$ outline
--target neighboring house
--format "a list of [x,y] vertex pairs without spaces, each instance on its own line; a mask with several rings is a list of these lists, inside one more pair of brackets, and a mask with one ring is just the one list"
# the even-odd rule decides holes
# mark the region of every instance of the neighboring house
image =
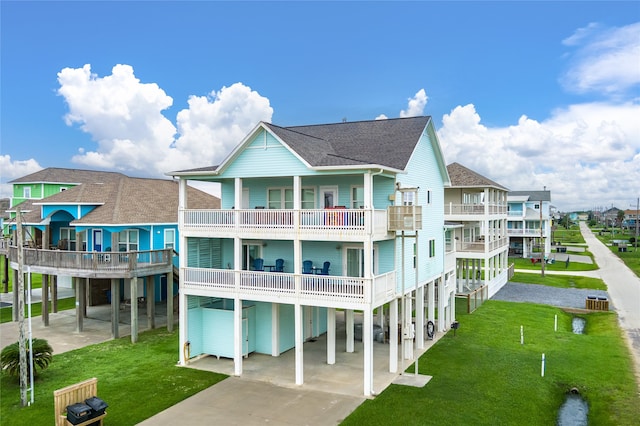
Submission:
[[[260,122],[219,166],[169,173],[180,180],[180,238],[185,254],[180,257],[180,348],[180,364],[186,364],[189,357],[205,355],[233,358],[235,375],[242,375],[243,358],[255,352],[274,356],[295,349],[295,384],[303,384],[303,342],[327,333],[327,364],[336,364],[336,338],[346,339],[346,353],[354,352],[354,335],[359,329],[364,346],[363,357],[363,394],[372,394],[373,372],[373,344],[389,335],[389,371],[398,372],[399,339],[403,341],[402,357],[413,359],[412,319],[415,323],[415,347],[423,349],[425,338],[438,322],[438,331],[445,331],[455,318],[455,265],[451,247],[445,253],[443,204],[444,186],[450,183],[431,117],[410,118],[286,127]],[[221,210],[199,209],[185,192],[188,181],[218,182],[221,187]],[[346,336],[336,336],[336,316],[345,316]],[[400,314],[399,305],[407,304]]]
[[544,190],[542,191],[510,191],[507,196],[508,204],[508,232],[510,243],[510,255],[518,257],[530,257],[534,254],[539,257],[542,250],[547,258],[551,252],[552,236],[552,208],[550,191]]
[[[24,270],[43,274],[43,287],[48,289],[50,278],[54,303],[58,286],[73,287],[76,291],[77,309],[84,312],[86,303],[91,306],[111,303],[112,308],[113,336],[118,337],[120,301],[131,305],[132,342],[137,340],[137,326],[138,302],[144,300],[152,329],[155,303],[167,300],[167,324],[171,329],[173,322],[172,296],[177,290],[173,280],[178,281],[176,256],[180,249],[178,233],[178,182],[165,179],[147,179],[105,174],[109,179],[80,184],[41,199],[30,199],[19,204],[10,210],[14,217],[11,223],[14,234],[7,251],[12,268],[17,274],[16,214],[19,208],[22,228],[32,235],[24,249]],[[189,195],[200,208],[219,208],[219,199],[194,188],[189,188]],[[77,315],[76,329],[82,331],[82,315]],[[48,311],[44,310],[43,319],[48,325]],[[17,286],[14,286],[14,300],[17,299]],[[45,291],[45,301],[49,294]]]
[[486,290],[486,297],[491,297],[509,280],[507,220],[507,188],[473,171],[458,163],[451,163],[447,168],[451,183],[445,190],[445,218],[448,223],[459,224],[454,230],[454,240],[456,244],[457,291],[461,294],[469,293],[481,289]]
[[635,233],[634,235],[636,235],[638,231],[638,226],[640,218],[640,210],[627,209],[624,213],[625,213],[623,221],[622,226],[625,227]]
[[[603,224],[607,227],[611,227],[620,226],[619,215],[620,209],[616,208],[617,207],[612,207],[612,208],[605,210],[602,215]],[[581,220],[587,220],[582,218],[581,218]]]

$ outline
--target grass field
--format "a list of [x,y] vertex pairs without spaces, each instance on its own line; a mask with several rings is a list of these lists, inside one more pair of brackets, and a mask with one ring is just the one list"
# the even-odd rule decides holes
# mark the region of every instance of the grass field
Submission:
[[[613,313],[596,313],[585,315],[587,322],[586,335],[575,335],[571,330],[572,315],[557,308],[540,305],[494,301],[489,300],[472,314],[458,313],[460,327],[455,336],[450,332],[420,358],[419,373],[434,376],[423,389],[393,384],[373,400],[367,400],[344,421],[343,425],[387,425],[391,424],[414,425],[555,425],[558,411],[568,390],[576,386],[589,403],[589,425],[636,425],[640,400],[629,354]],[[546,355],[545,375],[541,378],[541,355]],[[553,332],[554,315],[558,315],[559,331]],[[524,327],[524,345],[520,344],[520,325]],[[406,371],[412,373],[415,367],[411,366]]]

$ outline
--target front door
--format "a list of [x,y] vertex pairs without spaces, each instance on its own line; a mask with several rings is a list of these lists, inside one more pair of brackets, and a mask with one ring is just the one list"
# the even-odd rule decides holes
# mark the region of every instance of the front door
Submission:
[[320,197],[321,195],[320,205],[324,208],[331,208],[335,207],[338,200],[338,191],[337,187],[332,186],[330,187],[320,187]]
[[102,230],[93,230],[93,241],[94,251],[100,252],[102,251],[103,241],[103,237]]

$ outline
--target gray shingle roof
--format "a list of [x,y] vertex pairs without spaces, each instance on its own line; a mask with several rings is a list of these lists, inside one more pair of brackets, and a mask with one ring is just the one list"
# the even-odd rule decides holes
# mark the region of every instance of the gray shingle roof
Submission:
[[264,123],[267,127],[313,167],[331,166],[374,165],[379,165],[400,170],[404,170],[423,132],[430,120],[429,116],[418,117],[312,125],[304,126],[280,127],[272,124]]
[[[71,225],[120,225],[135,224],[178,223],[178,206],[179,188],[178,181],[155,179],[131,178],[124,176],[119,179],[103,183],[90,183],[79,185],[41,200],[33,202],[29,200],[20,204],[22,210],[33,210],[23,216],[24,223],[40,223],[40,204],[91,204],[99,206],[83,217],[73,221]],[[220,202],[218,198],[192,187],[187,186],[189,207],[194,209],[203,208],[212,209],[220,208]]]
[[512,191],[508,192],[507,197],[515,196],[528,196],[528,201],[551,201],[551,195],[550,191],[543,190],[545,191]]
[[10,181],[7,183],[49,183],[72,184],[76,185],[78,184],[96,182],[107,182],[126,176],[121,173],[113,172],[60,168],[49,167],[28,175]]
[[508,189],[497,183],[456,162],[447,165],[447,169],[451,182],[451,187],[494,187],[503,190],[508,191]]
[[[299,126],[283,127],[268,123],[261,123],[278,137],[312,167],[367,166],[372,165],[404,170],[415,148],[431,118],[430,115],[406,118],[363,121]],[[220,166],[211,166],[173,172],[177,174],[184,173],[213,172]]]

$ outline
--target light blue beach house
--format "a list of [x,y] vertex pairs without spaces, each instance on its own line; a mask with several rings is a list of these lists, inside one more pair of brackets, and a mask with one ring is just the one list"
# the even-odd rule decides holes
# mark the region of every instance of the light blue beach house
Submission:
[[[354,341],[359,335],[363,342],[362,358],[364,395],[372,395],[374,344],[389,344],[389,371],[398,372],[398,358],[412,359],[432,333],[446,331],[455,318],[455,256],[453,243],[445,247],[444,186],[449,184],[448,173],[431,117],[421,117],[287,127],[260,122],[219,166],[167,173],[180,179],[179,232],[183,254],[180,258],[180,364],[186,364],[191,358],[209,355],[234,359],[234,375],[242,375],[244,358],[258,352],[276,357],[288,350],[295,350],[295,371],[288,372],[298,385],[304,384],[303,344],[326,332],[326,364],[336,364],[336,339],[346,339],[346,353],[354,352]],[[221,209],[199,209],[193,206],[186,190],[188,181],[215,182],[220,185]],[[344,336],[336,334],[336,320],[345,322]]]

